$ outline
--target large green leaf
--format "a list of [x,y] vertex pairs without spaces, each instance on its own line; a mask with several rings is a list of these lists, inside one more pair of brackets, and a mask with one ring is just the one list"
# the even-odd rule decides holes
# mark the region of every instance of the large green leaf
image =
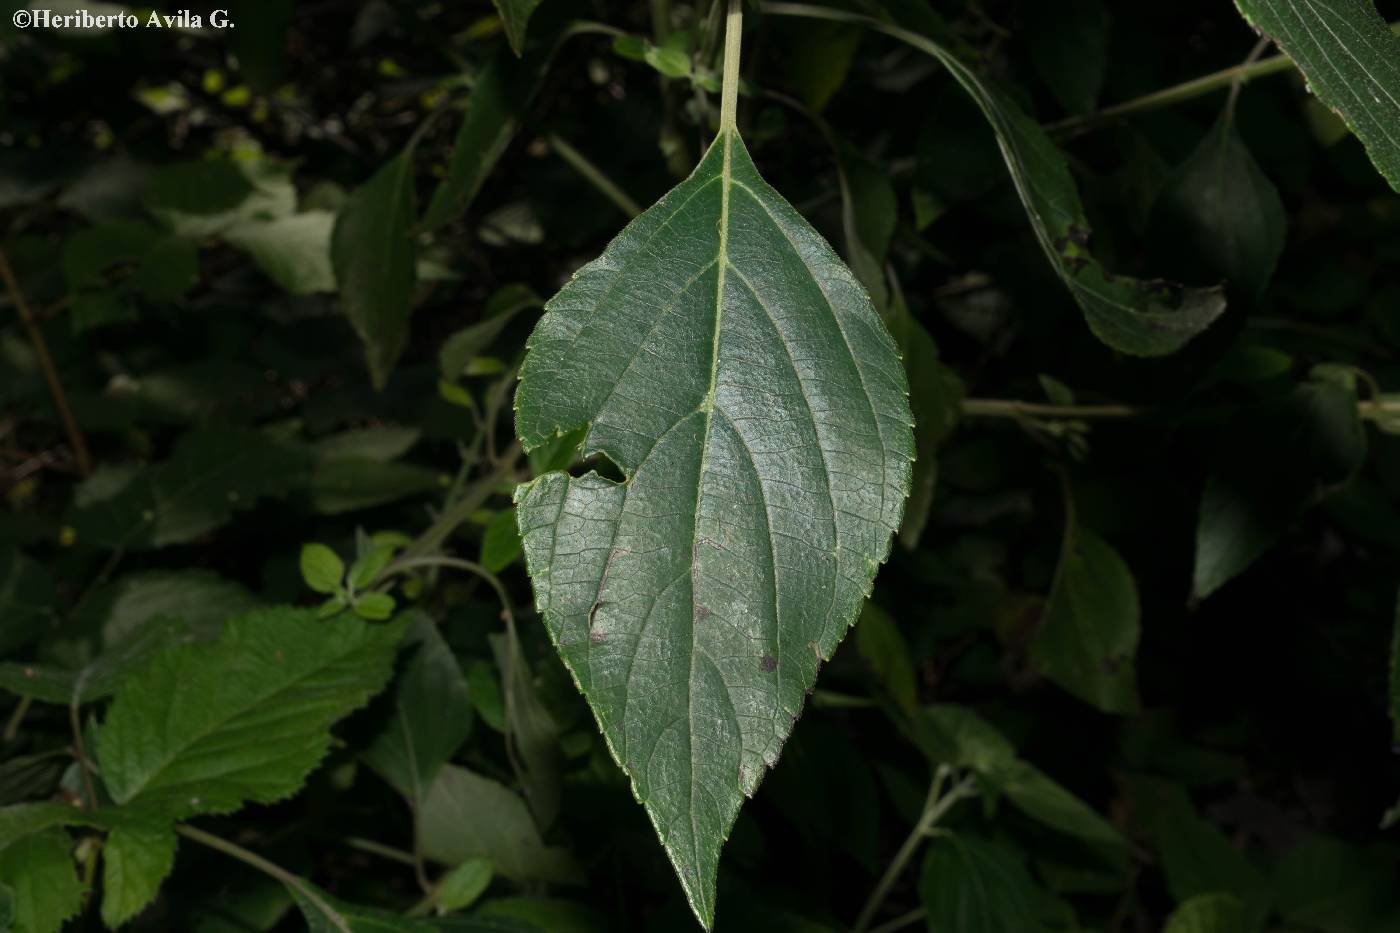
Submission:
[[173,825],[154,821],[149,824],[118,825],[109,834],[103,848],[103,896],[101,910],[103,920],[110,929],[115,929],[144,909],[155,897],[161,884],[173,869],[177,840]]
[[527,451],[586,424],[585,452],[605,452],[628,478],[617,485],[596,474],[548,473],[517,489],[518,518],[537,601],[552,637],[661,837],[696,914],[707,927],[712,922],[718,853],[743,801],[772,766],[824,658],[829,658],[856,614],[888,549],[909,489],[912,442],[906,380],[894,346],[864,291],[819,235],[760,177],[736,131],[722,132],[692,175],[633,223],[550,302],[531,339],[516,400],[518,433]]
[[930,841],[918,887],[928,916],[928,928],[932,931],[957,931],[961,933],[1035,933],[1044,929],[1037,919],[1038,904],[1044,896],[1031,877],[1021,856],[1014,850],[989,840],[949,833]]
[[1031,658],[1039,669],[1063,688],[1108,713],[1135,713],[1138,701],[1134,661],[1140,632],[1140,605],[1135,581],[1128,566],[1113,548],[1099,536],[1079,526],[1071,514],[1059,566],[1040,627],[1031,646]]
[[452,764],[442,768],[417,815],[418,842],[424,857],[455,866],[471,858],[488,857],[499,874],[518,880],[542,880],[567,883],[583,880],[567,849],[545,845],[521,796],[492,780]]
[[107,788],[115,802],[178,817],[201,812],[230,812],[247,801],[270,802],[292,795],[330,747],[330,725],[367,701],[387,681],[403,624],[370,625],[347,614],[321,623],[312,611],[279,608],[260,610],[230,621],[216,644],[177,645],[159,653],[142,673],[122,686],[112,704],[100,734],[98,759]]
[[365,761],[400,791],[417,809],[440,770],[470,733],[474,716],[463,671],[432,619],[420,612],[412,615],[402,647],[409,658],[397,682],[390,724],[365,752]]
[[416,275],[417,252],[413,226],[417,218],[413,173],[413,149],[412,145],[384,165],[342,204],[335,221],[330,246],[332,265],[347,316],[364,343],[371,377],[376,387],[382,387],[407,343]]
[[1391,32],[1370,0],[1235,0],[1240,12],[1256,29],[1271,37],[1302,71],[1313,94],[1340,115],[1365,146],[1373,162],[1392,187],[1400,192],[1400,38]]
[[12,933],[56,933],[67,919],[75,915],[82,907],[84,887],[78,876],[72,855],[73,842],[64,830],[54,828],[30,835],[0,849],[0,883],[14,893]]
[[772,3],[764,5],[769,14],[805,16],[866,23],[936,58],[976,103],[995,131],[1001,152],[1039,243],[1063,282],[1078,302],[1092,331],[1109,346],[1132,355],[1154,356],[1172,353],[1210,325],[1226,308],[1221,289],[1176,286],[1156,280],[1141,280],[1108,273],[1087,250],[1092,233],[1066,160],[1044,130],[1012,100],[965,65],[952,51],[932,38],[886,22],[854,14],[802,4]]
[[1257,302],[1272,276],[1284,245],[1287,220],[1277,189],[1260,168],[1234,127],[1233,107],[1228,105],[1202,141],[1166,182],[1153,207],[1150,230],[1157,249],[1182,261],[1182,274],[1211,274],[1225,277],[1241,296]]

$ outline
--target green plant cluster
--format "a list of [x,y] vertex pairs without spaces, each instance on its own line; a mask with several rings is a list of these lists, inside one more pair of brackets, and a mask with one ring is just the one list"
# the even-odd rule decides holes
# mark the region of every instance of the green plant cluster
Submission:
[[683,930],[980,933],[1386,933],[1400,917],[1400,118],[1400,6],[1363,0],[1193,0],[1169,5],[1027,0],[307,2],[267,0],[232,11],[236,29],[25,29],[0,23],[0,839],[0,931],[103,930],[574,933]]

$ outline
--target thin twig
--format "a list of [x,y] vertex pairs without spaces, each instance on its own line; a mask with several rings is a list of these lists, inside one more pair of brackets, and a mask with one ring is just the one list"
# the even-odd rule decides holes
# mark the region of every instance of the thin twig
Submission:
[[922,920],[927,916],[927,909],[922,907],[914,909],[887,922],[871,929],[868,933],[893,933]]
[[87,809],[96,809],[99,805],[86,752],[82,731],[79,701],[76,696],[69,704],[69,720],[73,738],[74,754],[82,779]]
[[20,698],[19,702],[6,724],[3,734],[3,742],[8,743],[14,740],[22,723],[33,703],[33,696],[25,695]]
[[853,927],[853,933],[865,933],[890,891],[922,844],[938,823],[956,803],[974,794],[974,778],[970,773],[944,794],[943,787],[953,770],[946,765],[939,765],[932,780],[924,810],[918,822],[904,841],[864,905]]
[[1074,419],[1078,420],[1132,418],[1146,415],[1150,410],[1141,407],[1115,404],[1081,405],[1060,405],[1036,403],[1014,400],[967,398],[960,402],[961,414],[966,417]]
[[643,211],[638,203],[625,192],[595,165],[565,140],[555,134],[550,134],[545,138],[550,147],[581,176],[616,206],[630,217],[635,217]]
[[266,874],[293,889],[324,914],[325,920],[342,933],[353,933],[352,929],[340,913],[324,900],[305,880],[257,854],[220,837],[203,831],[187,824],[176,825],[176,832],[183,836],[238,860]]
[[33,315],[4,250],[0,248],[0,275],[31,341],[54,403],[68,436],[79,469],[84,476],[92,473],[92,461],[83,435],[77,424],[45,339]]
[[348,847],[392,861],[411,866],[415,865],[415,859],[412,854],[403,850],[361,837],[339,837],[335,840]]

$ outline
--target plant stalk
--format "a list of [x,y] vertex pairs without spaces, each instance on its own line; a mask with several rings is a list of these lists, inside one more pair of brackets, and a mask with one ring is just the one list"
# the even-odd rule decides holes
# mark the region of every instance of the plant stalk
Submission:
[[[1069,405],[1043,404],[1014,400],[967,398],[960,402],[961,414],[965,417],[1004,418],[1025,419],[1029,418],[1088,420],[1125,419],[1154,415],[1154,408],[1115,404]],[[1362,399],[1358,403],[1358,412],[1361,420],[1380,421],[1400,417],[1400,397]]]
[[640,206],[593,163],[566,141],[556,134],[551,134],[545,137],[551,149],[574,169],[580,175],[617,207],[630,217],[637,217],[642,211]]
[[864,905],[852,929],[854,933],[865,933],[890,891],[922,844],[938,823],[957,802],[973,794],[973,776],[967,775],[945,794],[942,789],[952,771],[947,765],[940,765],[931,783],[923,814],[892,860]]
[[725,47],[721,96],[721,105],[719,129],[720,134],[737,130],[737,101],[740,78],[740,55],[742,40],[742,0],[729,0],[726,22]]
[[4,250],[0,248],[0,275],[31,341],[55,406],[66,431],[80,472],[85,476],[92,474],[93,466],[84,437],[78,426],[46,342],[15,275]]
[[220,837],[186,824],[176,825],[176,833],[238,860],[266,874],[287,886],[294,889],[320,910],[331,925],[342,933],[354,933],[343,917],[300,877],[259,855]]

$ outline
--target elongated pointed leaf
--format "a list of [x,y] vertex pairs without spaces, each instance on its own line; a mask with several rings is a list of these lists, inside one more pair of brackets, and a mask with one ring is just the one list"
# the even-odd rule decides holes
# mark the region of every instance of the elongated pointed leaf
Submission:
[[736,132],[722,133],[691,176],[635,221],[550,302],[531,340],[517,399],[517,432],[528,450],[586,424],[585,453],[605,451],[629,479],[617,485],[597,475],[546,474],[517,490],[518,517],[537,602],[552,637],[657,829],[697,915],[707,927],[713,919],[717,857],[742,802],[776,760],[818,670],[851,624],[888,549],[909,489],[912,442],[906,380],[894,346],[863,290],[829,247],[759,175]]
[[372,380],[377,388],[382,388],[407,343],[416,273],[416,245],[411,228],[417,216],[413,177],[413,153],[411,147],[388,162],[341,206],[331,236],[331,260],[348,318],[366,346],[366,357]]
[[770,3],[764,7],[768,14],[806,16],[867,23],[935,58],[971,97],[993,128],[1003,157],[1037,239],[1054,268],[1079,305],[1091,330],[1102,342],[1124,353],[1154,357],[1175,352],[1211,324],[1226,308],[1221,287],[1186,287],[1158,280],[1141,280],[1110,273],[1088,251],[1092,233],[1066,160],[1047,133],[1012,100],[974,72],[944,45],[910,30],[864,16],[802,4]]
[[1386,25],[1371,0],[1236,0],[1236,5],[1249,23],[1270,37],[1295,62],[1320,100],[1340,115],[1364,145],[1377,168],[1395,190],[1400,191],[1400,39]]
[[493,0],[501,18],[503,26],[512,49],[518,57],[521,53],[524,45],[529,20],[541,0]]

